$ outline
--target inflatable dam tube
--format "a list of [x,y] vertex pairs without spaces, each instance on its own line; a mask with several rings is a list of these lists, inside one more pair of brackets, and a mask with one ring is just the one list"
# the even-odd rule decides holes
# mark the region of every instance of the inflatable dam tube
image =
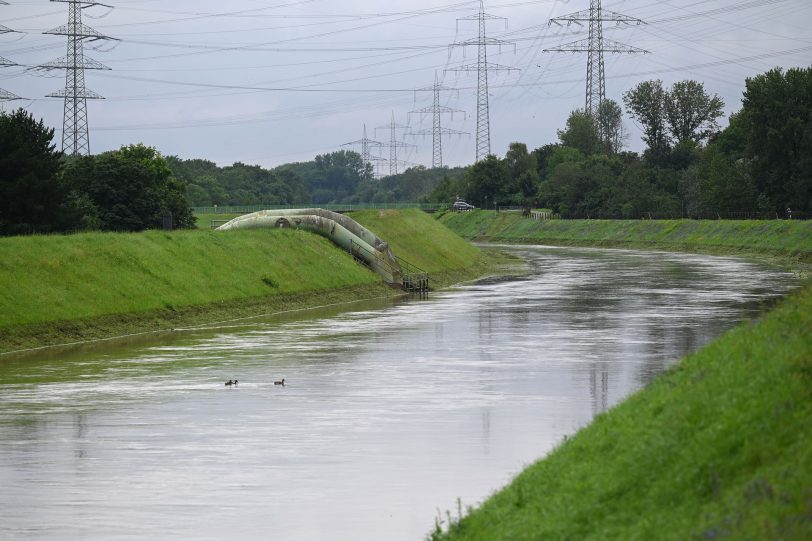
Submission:
[[392,253],[387,243],[352,219],[344,215],[322,209],[313,208],[305,209],[265,210],[237,217],[217,228],[218,232],[240,229],[289,227],[306,230],[326,237],[339,246],[365,262],[389,284],[401,287],[403,278],[399,263]]

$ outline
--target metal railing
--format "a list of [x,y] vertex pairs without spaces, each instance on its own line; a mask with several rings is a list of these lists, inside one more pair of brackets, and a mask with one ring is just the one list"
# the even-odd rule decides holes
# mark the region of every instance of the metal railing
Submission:
[[[401,285],[404,290],[408,292],[427,292],[430,288],[430,278],[427,272],[401,258],[394,256],[400,269],[401,281]],[[373,259],[381,266],[389,267],[392,271],[394,277],[396,269],[392,269],[391,263],[379,252],[374,250],[372,252],[362,245],[351,240],[349,252],[357,261],[365,265],[369,266],[368,259]],[[366,255],[367,260],[360,256],[360,254]]]
[[212,229],[216,229],[222,225],[232,220],[217,219],[213,219],[211,220],[210,221],[210,228]]

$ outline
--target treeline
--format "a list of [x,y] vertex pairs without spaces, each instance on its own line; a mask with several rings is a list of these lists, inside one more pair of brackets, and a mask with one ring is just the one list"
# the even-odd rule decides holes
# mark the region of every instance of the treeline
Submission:
[[[812,210],[812,69],[774,70],[747,80],[741,111],[731,116],[728,128],[720,130],[724,104],[720,98],[706,91],[702,83],[690,80],[678,82],[667,89],[660,80],[642,82],[623,95],[622,104],[606,99],[594,116],[585,110],[574,110],[558,134],[559,141],[530,151],[524,143],[512,143],[504,157],[490,156],[470,167],[450,169],[413,168],[396,175],[374,180],[371,167],[355,152],[343,151],[317,156],[314,161],[284,165],[270,170],[238,163],[224,168],[203,160],[167,159],[176,177],[187,184],[187,199],[192,206],[233,205],[321,205],[331,203],[451,203],[459,196],[479,207],[510,206],[545,208],[570,218],[707,217],[776,217],[809,215]],[[646,150],[641,154],[623,151],[629,139],[624,127],[624,113],[642,127]]]
[[647,148],[642,154],[621,151],[626,137],[623,128],[621,107],[610,99],[604,103],[596,118],[581,109],[573,112],[559,134],[559,142],[529,152],[525,144],[513,143],[503,159],[492,155],[473,166],[458,180],[441,183],[428,198],[434,201],[448,201],[458,194],[477,206],[511,205],[548,208],[569,218],[708,217],[767,217],[810,216],[812,204],[812,68],[771,71],[747,80],[741,110],[730,118],[729,126],[721,132],[718,123],[724,105],[719,97],[706,92],[701,82],[681,81],[666,89],[660,80],[643,82],[623,95],[626,112],[642,127]]
[[179,228],[193,228],[195,221],[185,197],[185,185],[174,178],[166,162],[156,150],[142,145],[133,145],[94,156],[66,157],[53,144],[54,130],[46,127],[42,121],[37,122],[30,114],[21,109],[11,113],[0,113],[0,235],[69,232],[81,230],[138,231],[161,228],[166,224]]
[[221,168],[211,161],[193,159],[189,161],[170,156],[167,161],[175,176],[187,185],[187,199],[192,207],[260,205],[319,205],[339,203],[353,204],[362,203],[413,203],[425,198],[446,179],[458,179],[464,172],[465,168],[433,170],[420,166],[407,170],[403,173],[378,179],[373,178],[372,165],[364,162],[358,153],[350,151],[340,151],[317,156],[313,161],[287,164],[269,170],[256,165],[238,163]]
[[594,116],[585,110],[574,110],[558,134],[559,142],[530,151],[524,143],[512,143],[504,157],[490,156],[470,167],[450,169],[411,168],[401,174],[375,180],[371,166],[357,152],[341,151],[317,156],[313,161],[283,165],[270,170],[240,162],[223,168],[209,161],[165,158],[154,149],[140,144],[89,157],[65,157],[53,144],[54,131],[22,110],[0,114],[0,235],[60,232],[83,230],[134,231],[162,227],[169,218],[175,228],[195,227],[190,206],[271,205],[322,205],[330,203],[451,203],[459,196],[480,207],[511,206],[546,208],[569,218],[708,217],[759,217],[812,216],[812,68],[775,70],[747,80],[740,111],[731,116],[727,129],[719,130],[724,103],[697,81],[681,81],[666,89],[659,80],[643,82],[622,95],[626,113],[642,128],[646,150],[641,154],[622,151],[628,138],[623,125],[624,108],[607,99]]

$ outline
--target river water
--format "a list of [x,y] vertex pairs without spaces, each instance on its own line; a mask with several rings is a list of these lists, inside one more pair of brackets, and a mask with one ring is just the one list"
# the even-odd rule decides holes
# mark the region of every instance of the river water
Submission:
[[[768,304],[797,285],[791,275],[733,258],[616,250],[511,247],[529,262],[528,277],[480,282],[419,299],[254,320],[145,340],[0,360],[0,539],[245,539],[369,541],[423,540],[438,513],[481,501],[567,435],[648,382],[679,359],[745,319],[756,318]],[[234,389],[223,385],[231,377],[240,381]]]

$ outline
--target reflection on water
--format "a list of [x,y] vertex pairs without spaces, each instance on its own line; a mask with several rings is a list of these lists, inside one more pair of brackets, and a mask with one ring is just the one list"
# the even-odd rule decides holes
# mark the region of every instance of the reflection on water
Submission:
[[[0,539],[179,539],[420,540],[430,528],[437,510],[480,501],[562,438],[649,381],[675,361],[746,318],[758,317],[759,307],[793,287],[793,277],[735,259],[627,251],[522,247],[511,249],[528,259],[533,273],[524,279],[482,282],[415,301],[305,318],[247,322],[145,342],[1,361],[0,380]],[[223,381],[239,378],[239,387],[225,388]],[[286,387],[272,384],[284,376]]]

